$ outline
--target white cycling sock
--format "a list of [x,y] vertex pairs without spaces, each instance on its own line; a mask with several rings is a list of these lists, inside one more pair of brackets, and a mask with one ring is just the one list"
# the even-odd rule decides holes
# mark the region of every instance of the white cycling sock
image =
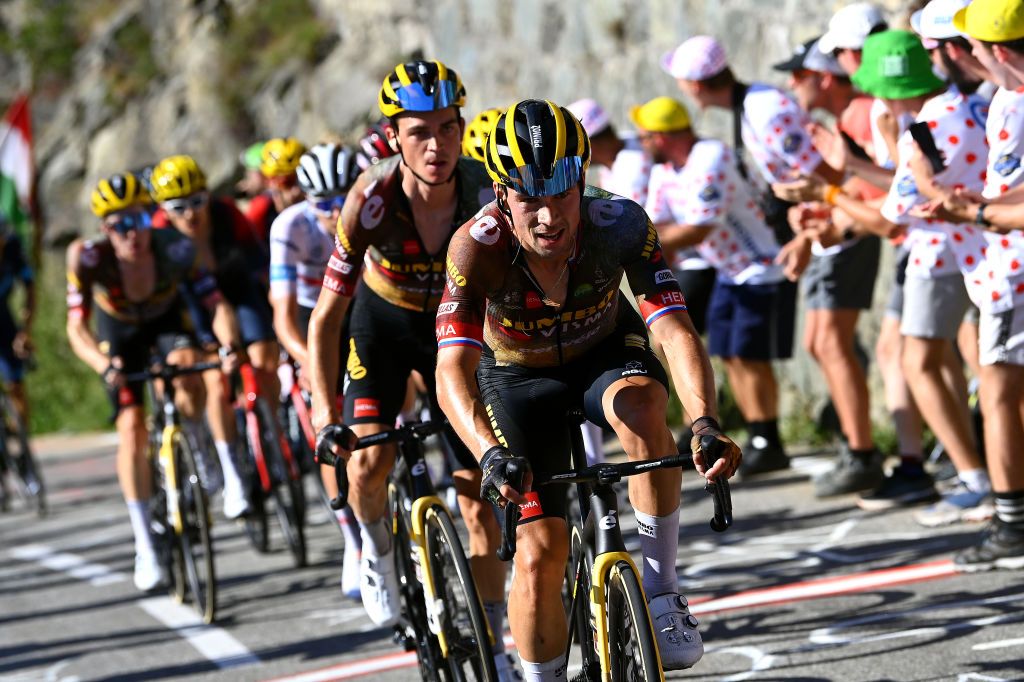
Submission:
[[363,557],[376,559],[389,552],[391,548],[391,532],[385,516],[368,524],[360,520],[358,522],[361,534]]
[[504,636],[504,624],[507,608],[506,602],[496,602],[484,601],[483,605],[488,622],[495,639],[492,649],[493,653],[498,654],[505,652]]
[[149,500],[126,500],[130,520],[134,536],[136,554],[142,555],[155,553],[155,549],[153,545],[150,528]]
[[587,461],[588,465],[592,466],[604,462],[603,439],[603,433],[600,427],[586,420],[582,425],[582,433]]
[[525,682],[564,682],[566,671],[565,659],[560,656],[549,661],[540,663],[533,663],[521,658],[521,662],[523,669]]
[[[237,472],[234,456],[234,449],[230,443],[218,440],[213,443],[218,455],[224,479],[226,485],[237,485],[241,488],[241,480]],[[227,483],[230,479],[231,483]]]
[[643,559],[642,585],[648,598],[652,598],[660,594],[678,591],[678,581],[675,568],[678,548],[679,515],[678,510],[665,516],[657,517],[635,510],[635,517],[637,521]]
[[991,492],[992,488],[988,472],[982,468],[971,470],[958,473],[958,477],[971,492],[980,493],[986,493]]
[[346,506],[345,508],[334,512],[343,534],[346,551],[351,550],[358,552],[361,551],[362,543],[358,527],[358,523],[352,512],[350,507]]

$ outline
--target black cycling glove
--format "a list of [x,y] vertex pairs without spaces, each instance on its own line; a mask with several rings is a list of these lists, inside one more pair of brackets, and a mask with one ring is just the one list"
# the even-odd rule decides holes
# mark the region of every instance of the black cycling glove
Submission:
[[500,488],[507,484],[517,489],[522,485],[523,478],[530,469],[528,461],[524,458],[515,456],[505,447],[500,445],[491,447],[485,452],[480,464],[483,475],[481,489],[481,498],[498,506],[502,498]]
[[342,424],[329,424],[320,430],[316,439],[316,462],[333,466],[339,458],[333,451],[333,445],[346,450],[351,450],[356,447],[359,438],[349,427]]

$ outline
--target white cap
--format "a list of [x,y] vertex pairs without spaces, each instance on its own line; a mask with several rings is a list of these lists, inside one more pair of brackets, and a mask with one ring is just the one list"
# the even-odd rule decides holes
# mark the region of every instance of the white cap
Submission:
[[855,49],[862,49],[864,42],[875,26],[885,23],[885,19],[878,7],[866,2],[850,4],[836,12],[830,20],[827,32],[822,37],[819,42],[819,47],[822,52],[829,53],[838,48]]
[[668,73],[674,78],[695,81],[705,80],[723,71],[728,65],[725,50],[717,40],[712,37],[700,35],[691,38],[684,42],[675,49],[663,55],[660,62],[662,69]]
[[964,35],[954,28],[953,17],[958,11],[970,4],[970,0],[932,0],[922,9],[914,13],[911,17],[911,25],[914,31],[924,39],[925,46],[931,49],[937,44],[928,45],[929,41],[943,40]]
[[596,135],[604,131],[610,124],[610,120],[605,110],[593,99],[586,98],[573,102],[566,107],[571,113],[579,119],[587,135],[592,138]]

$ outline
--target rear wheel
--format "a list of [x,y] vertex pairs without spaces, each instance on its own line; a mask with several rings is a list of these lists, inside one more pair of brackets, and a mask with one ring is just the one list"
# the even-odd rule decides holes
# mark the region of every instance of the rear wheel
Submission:
[[294,477],[282,450],[279,430],[271,412],[264,401],[258,400],[256,414],[259,421],[261,443],[266,464],[271,480],[271,495],[275,502],[275,513],[296,566],[305,566],[307,561],[304,531],[305,509],[305,496],[300,477]]
[[21,415],[8,394],[2,397],[3,422],[2,429],[3,446],[7,452],[8,464],[12,465],[19,493],[24,499],[27,505],[40,516],[44,516],[47,511],[44,486],[42,476],[30,446],[27,428]]
[[216,588],[211,531],[211,519],[206,494],[202,486],[196,461],[197,456],[184,432],[178,431],[173,443],[179,474],[179,500],[183,523],[182,533],[179,537],[185,577],[190,590],[195,610],[207,625],[215,620]]
[[658,655],[657,644],[643,592],[634,568],[627,561],[619,561],[610,570],[607,587],[607,603],[609,643],[609,659],[612,667],[611,678],[613,682],[647,682],[664,680]]
[[[497,674],[492,653],[488,625],[465,553],[451,517],[443,507],[435,505],[426,511],[425,530],[427,551],[434,591],[439,602],[436,606],[439,624],[447,645],[447,665],[453,679],[461,681],[496,680]],[[499,638],[503,633],[494,633]]]
[[408,522],[395,488],[391,486],[389,492],[389,508],[394,515],[393,554],[396,566],[401,602],[401,618],[396,628],[396,636],[407,650],[415,650],[422,679],[431,682],[441,682],[449,680],[437,638],[429,628],[423,590],[418,574],[418,570],[412,558]]

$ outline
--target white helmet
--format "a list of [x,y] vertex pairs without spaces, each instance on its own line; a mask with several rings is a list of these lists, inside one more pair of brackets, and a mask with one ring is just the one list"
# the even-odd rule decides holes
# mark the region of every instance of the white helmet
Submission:
[[356,154],[353,149],[334,144],[318,144],[302,155],[296,172],[300,187],[308,196],[320,198],[336,196],[345,193],[354,182],[360,171],[356,158]]

